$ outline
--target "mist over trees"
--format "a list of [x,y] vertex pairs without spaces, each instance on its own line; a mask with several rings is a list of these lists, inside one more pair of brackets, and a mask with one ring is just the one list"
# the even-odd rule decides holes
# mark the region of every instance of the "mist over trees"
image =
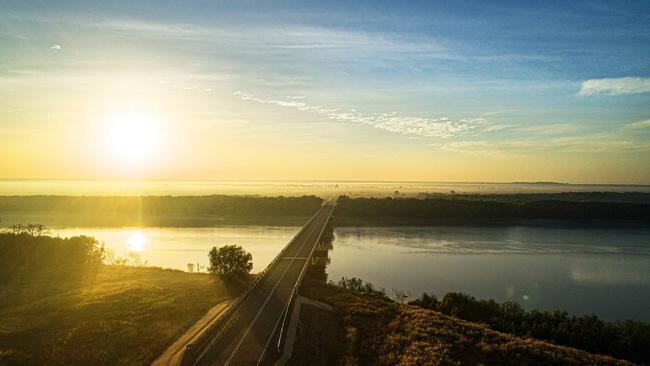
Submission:
[[450,194],[438,193],[422,193],[417,195],[418,198],[448,198],[452,197],[459,200],[492,201],[500,202],[521,203],[540,201],[598,202],[640,203],[650,204],[650,193],[646,192],[600,192],[596,191],[584,192],[565,192],[543,193],[485,193],[481,194],[475,193],[457,193],[451,190]]

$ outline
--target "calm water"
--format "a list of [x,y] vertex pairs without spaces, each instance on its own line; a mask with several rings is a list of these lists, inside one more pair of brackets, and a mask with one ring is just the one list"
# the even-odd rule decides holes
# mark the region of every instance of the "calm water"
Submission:
[[574,314],[595,313],[604,319],[635,319],[650,321],[650,229],[556,229],[536,227],[456,227],[407,228],[340,228],[335,230],[335,240],[328,272],[330,280],[337,280],[342,276],[356,276],[385,288],[390,295],[393,288],[408,290],[416,297],[424,291],[436,293],[439,297],[448,292],[459,291],[481,298],[491,298],[499,301],[514,300],[529,309],[563,309]]
[[[492,298],[499,301],[514,300],[531,309],[564,309],[574,314],[594,313],[606,319],[638,319],[650,322],[650,229],[593,229],[526,227],[455,227],[403,228],[337,228],[333,248],[329,254],[331,261],[327,271],[330,279],[336,280],[343,276],[356,276],[385,288],[390,295],[393,288],[405,289],[417,297],[422,291],[433,292],[439,296],[447,292],[460,291],[482,298]],[[263,269],[300,228],[297,227],[230,226],[211,228],[83,228],[54,230],[60,236],[93,235],[122,256],[134,249],[152,265],[186,270],[188,263],[207,264],[207,252],[213,245],[240,244],[253,254],[255,273]]]
[[186,270],[188,263],[198,263],[203,266],[208,264],[207,254],[211,247],[232,244],[240,245],[253,254],[254,267],[252,272],[258,272],[264,269],[267,265],[298,231],[300,227],[235,226],[203,228],[79,228],[53,230],[53,234],[65,237],[80,235],[93,236],[115,251],[117,255],[124,256],[131,252],[137,252],[142,261],[148,260],[149,265]]

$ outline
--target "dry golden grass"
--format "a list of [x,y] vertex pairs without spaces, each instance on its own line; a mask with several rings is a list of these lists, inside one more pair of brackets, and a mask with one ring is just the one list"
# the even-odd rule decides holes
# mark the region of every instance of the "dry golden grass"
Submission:
[[[328,330],[327,334],[340,334],[338,351],[343,355],[337,360],[327,364],[351,365],[541,365],[631,365],[631,363],[537,340],[517,337],[497,332],[479,324],[468,322],[414,306],[397,304],[387,299],[362,295],[317,283],[309,282],[306,295],[334,306],[345,331]],[[308,319],[302,319],[303,326],[299,330],[304,338],[313,333],[314,325],[322,315],[313,315]],[[297,352],[315,342],[322,342],[322,339],[298,339]],[[294,359],[293,364],[300,364],[300,359]],[[302,313],[303,317],[309,317],[310,313]],[[330,322],[332,328],[336,326],[335,322]],[[312,353],[311,358],[317,357]]]

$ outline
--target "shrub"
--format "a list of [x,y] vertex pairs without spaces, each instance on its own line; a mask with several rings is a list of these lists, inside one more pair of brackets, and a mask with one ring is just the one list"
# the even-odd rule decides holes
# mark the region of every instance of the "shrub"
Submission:
[[219,248],[214,247],[210,250],[209,255],[210,266],[208,269],[210,273],[219,278],[226,281],[243,278],[250,272],[253,266],[252,261],[252,255],[244,250],[241,246],[235,245],[227,245]]

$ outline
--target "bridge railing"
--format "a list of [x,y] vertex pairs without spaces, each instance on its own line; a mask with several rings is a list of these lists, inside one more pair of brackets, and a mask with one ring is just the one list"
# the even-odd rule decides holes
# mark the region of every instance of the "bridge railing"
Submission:
[[295,241],[315,219],[321,211],[320,207],[319,209],[302,227],[299,231],[283,248],[266,267],[263,271],[259,273],[256,277],[241,295],[233,302],[228,307],[212,324],[191,343],[187,345],[182,355],[180,365],[185,366],[192,366],[196,364],[207,351],[211,342],[219,336],[224,331],[228,329],[232,323],[232,319],[231,315],[237,310],[240,305],[260,283],[268,272],[285,253],[288,249]]

